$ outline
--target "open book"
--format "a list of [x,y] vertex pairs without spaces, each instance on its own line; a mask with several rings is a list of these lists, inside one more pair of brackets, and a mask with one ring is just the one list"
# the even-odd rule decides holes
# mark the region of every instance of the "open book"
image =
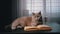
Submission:
[[36,30],[34,31],[38,30],[47,31],[51,31],[52,29],[50,26],[46,25],[40,25],[36,26],[28,26],[24,27],[24,30],[27,31],[33,31]]

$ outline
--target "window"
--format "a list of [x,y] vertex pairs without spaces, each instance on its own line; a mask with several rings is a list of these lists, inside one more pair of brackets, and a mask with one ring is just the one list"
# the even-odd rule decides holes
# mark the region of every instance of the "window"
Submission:
[[43,7],[43,0],[26,0],[26,5],[27,3],[26,7],[28,8],[25,9],[29,10],[29,14],[31,14],[33,12],[37,12],[42,11]]
[[46,15],[50,17],[60,17],[59,15],[60,7],[60,0],[46,0],[46,10],[47,14]]

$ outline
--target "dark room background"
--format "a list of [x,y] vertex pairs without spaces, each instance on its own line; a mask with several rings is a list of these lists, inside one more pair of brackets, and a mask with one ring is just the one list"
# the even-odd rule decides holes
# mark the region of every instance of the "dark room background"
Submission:
[[[6,25],[11,24],[11,23],[16,18],[16,10],[17,10],[17,8],[15,8],[16,7],[16,0],[0,0],[0,32],[4,32],[5,31],[4,28]],[[12,14],[12,11],[14,11],[14,13]],[[12,15],[13,15],[13,16]],[[13,17],[14,17],[14,18]]]

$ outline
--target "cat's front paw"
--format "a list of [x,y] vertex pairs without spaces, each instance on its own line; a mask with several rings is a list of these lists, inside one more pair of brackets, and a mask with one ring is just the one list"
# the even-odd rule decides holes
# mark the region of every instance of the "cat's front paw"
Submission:
[[12,30],[15,30],[17,28],[15,27],[11,27]]
[[22,26],[17,26],[17,28],[22,28]]

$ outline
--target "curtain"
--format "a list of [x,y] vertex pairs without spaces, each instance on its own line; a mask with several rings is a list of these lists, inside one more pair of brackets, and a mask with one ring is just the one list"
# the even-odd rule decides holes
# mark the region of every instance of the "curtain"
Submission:
[[17,13],[19,17],[28,16],[29,16],[29,10],[26,9],[26,0],[18,0],[19,3],[17,7],[18,7],[17,11],[18,9]]
[[46,0],[46,15],[47,15],[49,19],[47,20],[50,22],[54,22],[58,21],[60,17],[59,12],[60,14],[60,0]]
[[27,8],[25,9],[29,10],[29,16],[30,14],[31,16],[32,12],[37,12],[42,11],[43,13],[43,0],[26,0],[26,4]]

